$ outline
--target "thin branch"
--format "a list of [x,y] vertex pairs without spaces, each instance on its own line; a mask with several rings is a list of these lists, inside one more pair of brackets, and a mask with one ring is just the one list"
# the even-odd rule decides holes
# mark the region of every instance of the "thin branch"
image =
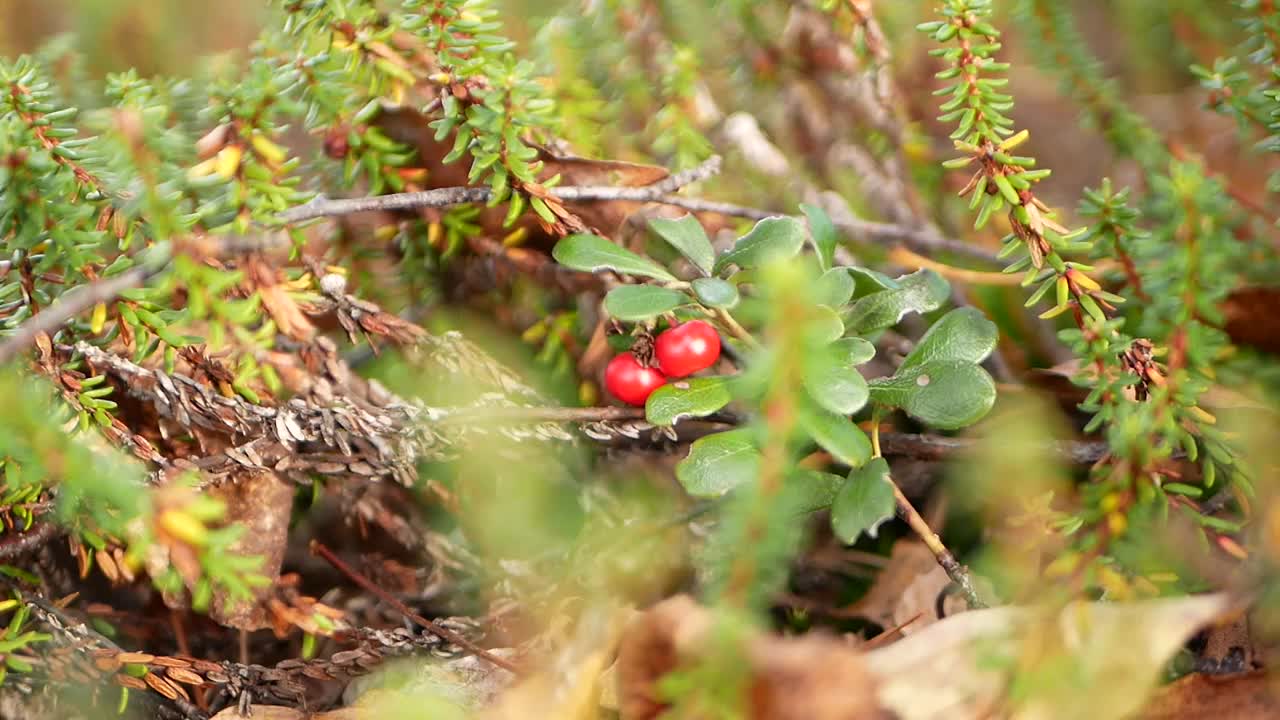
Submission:
[[[391,194],[360,198],[330,200],[322,197],[282,213],[278,218],[282,223],[289,224],[324,217],[345,215],[363,212],[435,208],[489,201],[493,197],[488,187],[452,187],[415,192]],[[593,186],[569,186],[548,188],[547,192],[558,199],[570,201],[605,201],[622,200],[646,202],[661,201],[679,188],[715,175],[721,168],[721,158],[714,156],[698,166],[645,187]]]
[[[944,460],[956,454],[974,449],[983,441],[934,435],[903,433],[880,433],[881,450],[885,456],[907,457],[923,460]],[[1058,441],[1047,445],[1048,450],[1059,459],[1072,465],[1093,465],[1107,453],[1107,443],[1100,441]]]
[[141,285],[149,278],[162,270],[167,264],[140,265],[113,277],[100,279],[62,296],[47,309],[37,314],[20,326],[17,331],[0,345],[0,364],[7,362],[32,344],[40,333],[53,333],[71,318],[90,309],[99,303],[112,300],[124,291]]
[[24,532],[11,532],[0,538],[0,563],[9,563],[48,544],[61,532],[60,528],[53,524],[40,521]]
[[323,217],[339,216],[364,212],[446,207],[463,204],[486,202],[491,196],[490,189],[482,187],[451,187],[415,192],[399,193],[359,198],[332,200],[320,196],[305,204],[291,209],[278,216],[281,222],[287,224],[300,222]]
[[[681,208],[696,213],[713,213],[753,220],[760,220],[786,214],[753,207],[674,194],[678,188],[714,175],[720,168],[720,158],[715,156],[698,167],[649,186],[641,187],[597,186],[567,186],[547,189],[552,196],[566,201],[620,201],[653,202]],[[438,208],[489,201],[492,195],[486,187],[451,187],[424,191],[335,200],[320,198],[282,213],[278,218],[282,223],[289,224],[325,217],[341,216],[363,212]],[[927,230],[919,230],[897,224],[876,222],[849,216],[833,218],[833,223],[845,233],[877,244],[900,243],[919,252],[949,252],[992,264],[999,262],[994,253],[989,250],[946,238]]]
[[314,539],[311,544],[312,551],[320,556],[355,583],[395,608],[404,615],[440,638],[519,676],[523,674],[516,665],[482,648],[456,633],[440,626],[416,613],[403,603],[341,560],[329,548]]
[[951,580],[956,583],[971,609],[985,608],[986,604],[980,597],[966,568],[960,564],[946,547],[939,536],[935,533],[902,492],[895,481],[888,478],[893,488],[898,513],[925,544]]
[[897,246],[890,251],[888,257],[889,261],[909,269],[929,269],[949,279],[975,285],[1017,286],[1023,282],[1021,274],[974,270],[956,267],[930,259],[904,246]]
[[[33,343],[40,333],[53,333],[73,317],[90,309],[99,303],[109,302],[125,291],[142,285],[149,279],[167,269],[174,256],[168,252],[163,258],[142,263],[115,276],[102,278],[69,291],[61,296],[48,308],[30,318],[0,345],[0,364],[6,363]],[[200,248],[200,252],[217,256],[239,253],[270,250],[279,245],[278,239],[272,240],[234,236],[220,236]]]
[[[607,421],[620,422],[645,419],[645,408],[611,406],[581,407],[513,406],[434,408],[432,422],[439,425],[464,424],[488,421],[585,423]],[[982,441],[973,439],[911,433],[882,432],[878,434],[882,455],[930,461],[942,461],[975,449]],[[1046,450],[1061,461],[1074,466],[1093,465],[1107,453],[1107,444],[1102,441],[1055,441],[1045,445]],[[703,422],[740,425],[744,419],[732,413],[721,412],[697,419]]]

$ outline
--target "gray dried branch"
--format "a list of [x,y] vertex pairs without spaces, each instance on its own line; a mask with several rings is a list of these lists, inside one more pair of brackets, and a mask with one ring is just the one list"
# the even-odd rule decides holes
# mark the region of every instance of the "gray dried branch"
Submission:
[[[321,197],[282,213],[279,217],[280,223],[291,224],[319,218],[346,215],[363,212],[437,208],[490,201],[492,194],[487,187],[452,187],[415,192],[399,193],[352,199],[329,199]],[[686,199],[669,195],[681,187],[711,177],[720,171],[721,158],[714,156],[693,169],[673,175],[652,185],[640,187],[598,186],[569,186],[548,188],[547,192],[558,199],[568,201],[615,201],[666,202],[666,198]]]
[[149,278],[163,269],[168,263],[161,265],[155,264],[137,266],[113,277],[105,278],[73,290],[60,297],[46,310],[37,314],[19,327],[17,331],[0,345],[0,363],[7,362],[32,344],[40,334],[54,332],[71,318],[87,311],[99,303],[112,300],[125,290],[140,286]]
[[[111,301],[125,291],[139,286],[168,267],[173,257],[171,245],[161,248],[152,258],[117,275],[106,277],[73,289],[62,295],[48,308],[27,320],[0,345],[0,364],[7,362],[32,344],[40,334],[54,332],[72,318],[91,309],[97,304]],[[272,239],[263,240],[233,236],[216,238],[208,247],[200,248],[203,253],[218,255],[241,253],[269,249],[275,245]]]

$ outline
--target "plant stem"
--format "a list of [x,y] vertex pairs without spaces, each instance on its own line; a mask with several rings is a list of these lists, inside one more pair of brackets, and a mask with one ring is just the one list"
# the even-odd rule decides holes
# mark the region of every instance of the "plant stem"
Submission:
[[749,347],[754,349],[760,347],[758,342],[728,311],[723,308],[715,308],[714,311],[718,319],[726,325],[732,335],[740,340]]
[[898,514],[905,520],[910,528],[921,538],[950,579],[957,584],[971,609],[986,608],[986,604],[980,597],[966,568],[959,563],[902,492],[890,476],[889,480],[893,488]]

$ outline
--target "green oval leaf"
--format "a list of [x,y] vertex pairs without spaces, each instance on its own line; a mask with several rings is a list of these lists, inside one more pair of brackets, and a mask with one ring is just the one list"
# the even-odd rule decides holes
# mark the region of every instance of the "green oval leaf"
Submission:
[[805,469],[797,469],[787,477],[784,498],[795,514],[807,514],[831,507],[840,489],[846,482],[845,478],[835,474]]
[[847,268],[839,267],[826,271],[814,284],[814,302],[836,308],[846,305],[852,297],[855,289],[855,282]]
[[872,286],[881,290],[892,290],[901,288],[901,284],[896,280],[878,271],[866,268],[852,266],[847,268],[851,274],[855,276],[855,280],[859,277],[871,284]]
[[691,213],[677,220],[654,218],[649,221],[649,226],[655,233],[678,251],[704,274],[710,274],[715,263],[714,250],[701,224]]
[[750,268],[760,266],[772,260],[789,258],[797,254],[805,242],[806,233],[800,221],[794,217],[781,216],[766,218],[759,221],[751,231],[737,240],[733,248],[728,251],[715,262],[713,269],[717,273],[730,265],[736,265],[742,268]]
[[556,261],[563,265],[577,270],[593,272],[603,269],[609,269],[625,274],[648,277],[669,281],[677,279],[664,268],[651,260],[618,246],[606,239],[592,234],[575,234],[560,240],[554,248],[552,254]]
[[663,314],[683,305],[689,304],[691,300],[686,294],[674,290],[647,285],[625,285],[614,288],[605,296],[604,305],[606,312],[615,319],[628,322],[644,321]]
[[692,281],[692,288],[699,301],[705,306],[715,308],[731,308],[738,304],[739,298],[739,290],[734,284],[718,278],[699,278]]
[[964,307],[950,311],[936,322],[920,340],[912,351],[905,359],[901,367],[908,368],[933,361],[958,361],[976,364],[982,362],[995,348],[998,338],[998,327],[974,307]]
[[719,433],[701,438],[692,444],[688,455],[676,467],[676,478],[690,495],[696,497],[717,497],[755,478],[758,474],[761,456],[753,443],[750,430],[739,429]]
[[729,378],[718,376],[675,380],[655,390],[649,397],[646,403],[646,420],[655,425],[669,426],[686,417],[704,417],[721,409],[732,400]]
[[838,242],[838,235],[835,227],[827,213],[822,208],[802,203],[800,207],[808,222],[809,239],[812,244],[821,269],[825,271],[833,267],[835,249]]
[[940,308],[948,297],[951,288],[945,279],[932,270],[924,269],[898,279],[899,288],[883,290],[863,297],[855,302],[846,319],[846,325],[857,334],[863,334],[895,325],[909,312],[924,313]]
[[893,517],[896,506],[895,496],[889,475],[889,466],[883,457],[877,457],[862,467],[852,471],[833,502],[831,512],[831,525],[834,533],[844,544],[853,544],[864,533],[875,539],[882,523]]
[[806,355],[802,368],[802,382],[809,396],[822,408],[840,415],[854,414],[866,404],[869,394],[867,382],[854,366],[862,351],[851,349],[859,346],[847,345],[842,340]]
[[831,308],[824,305],[819,305],[814,308],[814,314],[805,330],[805,336],[810,345],[825,346],[841,338],[845,331],[845,326],[840,314]]
[[872,456],[872,446],[864,432],[845,416],[832,414],[816,408],[802,408],[799,414],[799,423],[806,433],[820,446],[841,462],[852,467],[860,467]]
[[871,399],[878,404],[900,408],[923,423],[940,429],[953,430],[971,425],[986,415],[994,405],[996,394],[995,384],[989,374],[976,364],[960,361],[932,361],[910,368],[901,369],[892,378],[877,378],[870,383]]
[[830,351],[838,357],[842,363],[852,366],[864,364],[874,358],[876,351],[875,347],[871,342],[859,337],[850,337],[837,340],[830,347]]

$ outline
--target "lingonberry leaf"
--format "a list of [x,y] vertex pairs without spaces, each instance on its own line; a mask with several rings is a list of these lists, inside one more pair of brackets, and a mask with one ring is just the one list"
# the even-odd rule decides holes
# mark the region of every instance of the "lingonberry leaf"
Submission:
[[987,414],[994,404],[996,393],[995,385],[989,374],[976,364],[964,361],[936,360],[922,363],[909,368],[902,368],[892,377],[875,379],[870,382],[870,395],[873,402],[881,405],[901,408],[911,416],[930,426],[941,429],[957,429],[971,425]]
[[835,474],[800,468],[789,474],[786,480],[787,492],[784,497],[787,502],[792,503],[791,509],[797,514],[807,514],[831,507],[840,489],[846,482],[845,478]]
[[691,302],[691,298],[683,292],[649,285],[625,285],[614,288],[604,298],[604,308],[611,317],[626,322],[638,322],[653,318]]
[[646,405],[646,420],[655,425],[669,426],[686,417],[704,417],[721,409],[733,399],[730,390],[730,379],[722,376],[711,377],[685,378],[673,381],[655,391],[648,399]]
[[650,228],[660,237],[682,254],[705,275],[710,274],[715,263],[715,253],[702,225],[693,215],[689,214],[677,220],[662,218],[654,218],[649,221]]
[[874,289],[869,292],[876,292],[880,290],[893,290],[898,289],[902,286],[898,281],[880,272],[862,267],[851,266],[847,268],[850,273],[855,276],[855,280],[861,279],[861,285],[869,285]]
[[853,295],[855,288],[855,282],[847,267],[838,267],[827,271],[816,281],[813,290],[813,298],[815,302],[835,308],[838,308],[848,303]]
[[831,525],[836,536],[845,544],[853,544],[863,533],[875,538],[882,523],[892,517],[896,506],[894,493],[889,476],[889,467],[884,458],[878,456],[863,466],[852,471],[834,499],[831,511]]
[[909,368],[933,361],[953,361],[973,363],[980,363],[992,352],[998,339],[998,330],[995,324],[989,320],[977,308],[965,307],[952,310],[934,323],[903,362],[900,368]]
[[575,234],[560,240],[554,248],[552,254],[556,261],[563,265],[578,270],[592,272],[607,269],[630,275],[648,277],[666,281],[676,280],[675,276],[653,261],[623,248],[602,237],[590,234]]
[[801,203],[800,208],[804,213],[808,222],[809,239],[812,244],[821,269],[825,271],[833,266],[835,249],[838,243],[838,233],[830,218],[824,210],[818,207]]
[[695,497],[717,497],[755,478],[759,470],[761,456],[752,439],[751,432],[745,428],[718,433],[704,437],[692,443],[688,456],[676,466],[677,479],[688,493]]
[[924,269],[897,279],[899,288],[882,290],[863,297],[856,301],[846,317],[846,325],[856,334],[863,334],[893,326],[909,313],[925,313],[941,307],[948,297],[950,289],[948,282],[932,270]]
[[732,265],[736,265],[742,268],[752,268],[766,264],[770,261],[789,258],[797,254],[803,246],[806,236],[804,227],[798,219],[791,217],[770,217],[759,221],[752,230],[737,240],[734,246],[716,261],[713,269],[717,273]]
[[[857,412],[866,404],[869,394],[867,382],[854,366],[867,360],[861,358],[866,354],[861,345],[867,341],[854,338],[841,340],[807,354],[802,365],[802,382],[810,397],[820,406],[833,413],[847,415]],[[851,343],[847,340],[861,341]]]
[[692,288],[699,301],[705,306],[715,308],[731,308],[738,304],[739,298],[739,291],[735,285],[722,279],[709,277],[692,280]]
[[826,450],[840,462],[853,467],[859,467],[871,457],[872,451],[871,443],[863,431],[859,428],[846,416],[833,414],[816,407],[802,407],[798,417],[802,428],[819,446]]
[[819,305],[814,308],[814,314],[805,330],[805,336],[810,344],[825,346],[842,337],[845,331],[845,326],[840,314],[831,308],[824,305]]

